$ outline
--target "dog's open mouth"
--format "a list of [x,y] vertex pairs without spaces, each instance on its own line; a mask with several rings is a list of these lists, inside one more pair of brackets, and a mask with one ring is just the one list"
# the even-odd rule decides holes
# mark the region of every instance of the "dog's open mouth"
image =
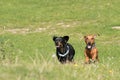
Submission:
[[56,48],[61,48],[63,46],[61,42],[56,42],[55,44]]
[[88,45],[87,48],[90,49],[93,47],[90,45]]
[[64,46],[60,44],[55,46],[57,47],[55,48],[60,48]]
[[90,43],[87,44],[87,49],[91,49],[92,48],[92,44]]
[[92,44],[90,43],[88,43],[86,47],[88,48],[86,49],[91,49],[92,48]]

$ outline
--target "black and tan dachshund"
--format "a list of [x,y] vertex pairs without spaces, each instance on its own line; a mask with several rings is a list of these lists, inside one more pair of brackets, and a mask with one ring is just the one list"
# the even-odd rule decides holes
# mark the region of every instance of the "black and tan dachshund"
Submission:
[[54,43],[55,41],[56,51],[56,55],[58,59],[61,63],[72,62],[73,62],[74,54],[75,56],[75,51],[71,44],[67,43],[69,39],[69,36],[58,37],[54,36],[53,39]]

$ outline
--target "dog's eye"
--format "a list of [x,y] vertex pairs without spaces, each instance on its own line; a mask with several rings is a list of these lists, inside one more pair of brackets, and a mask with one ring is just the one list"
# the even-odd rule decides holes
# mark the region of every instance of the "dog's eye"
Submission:
[[62,42],[62,40],[59,40],[59,42]]
[[93,40],[95,38],[90,38]]

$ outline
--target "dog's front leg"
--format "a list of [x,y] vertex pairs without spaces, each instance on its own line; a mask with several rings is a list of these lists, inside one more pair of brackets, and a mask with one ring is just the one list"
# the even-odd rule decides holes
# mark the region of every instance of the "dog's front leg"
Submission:
[[89,64],[90,62],[90,61],[89,57],[86,56],[85,60],[85,64]]
[[93,54],[94,52],[94,55],[92,57],[92,62],[95,62],[97,58],[97,54],[98,54],[97,50],[94,50]]
[[90,59],[88,56],[86,51],[84,52],[85,60],[85,64],[88,64]]

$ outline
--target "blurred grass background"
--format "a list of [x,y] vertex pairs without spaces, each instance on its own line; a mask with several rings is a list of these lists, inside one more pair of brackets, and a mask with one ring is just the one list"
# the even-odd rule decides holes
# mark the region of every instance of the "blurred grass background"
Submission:
[[[120,60],[119,56],[120,50],[120,29],[113,29],[111,27],[120,26],[120,9],[119,0],[109,1],[111,0],[99,0],[101,1],[95,0],[91,1],[91,0],[38,0],[1,0],[0,3],[0,60],[0,80],[62,80],[74,80],[72,79],[79,80],[87,79],[92,80],[119,80],[120,78],[119,73],[120,75],[120,70],[119,66]],[[76,64],[67,64],[63,65],[59,63],[56,57],[54,58],[51,56],[55,54],[55,47],[52,38],[54,35],[58,36],[62,36],[66,35],[70,36],[69,44],[70,42],[76,50],[75,60]],[[84,41],[83,36],[89,34],[99,34],[101,35],[96,37],[96,45],[99,51],[99,55],[100,61],[98,64],[93,64],[87,65],[83,64],[84,62],[84,49],[85,45]]]

